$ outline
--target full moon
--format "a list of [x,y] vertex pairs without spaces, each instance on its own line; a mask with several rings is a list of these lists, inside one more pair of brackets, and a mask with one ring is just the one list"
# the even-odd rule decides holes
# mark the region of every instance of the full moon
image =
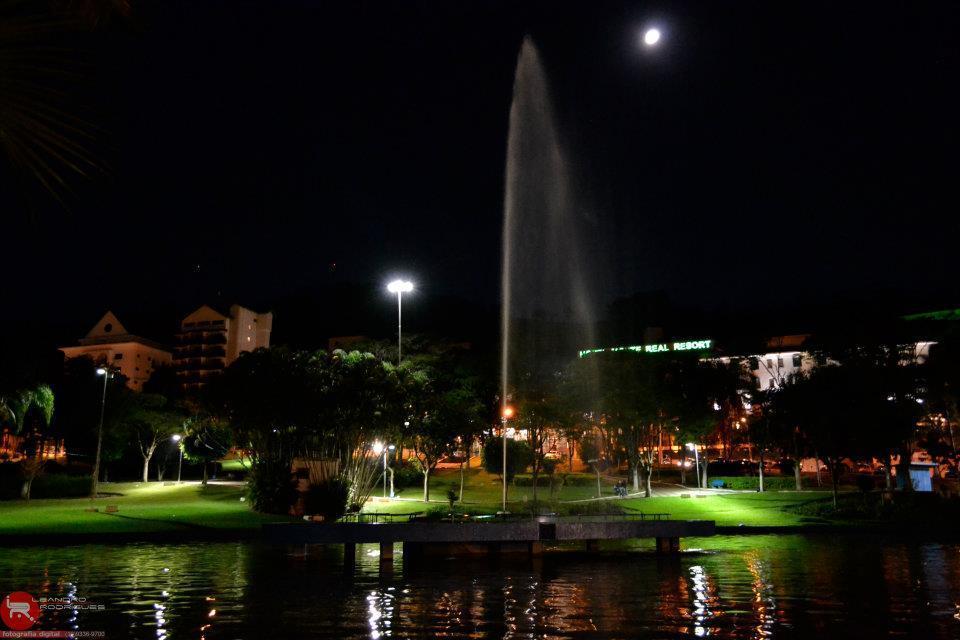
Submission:
[[648,46],[652,46],[658,43],[659,39],[660,41],[661,34],[659,30],[655,28],[651,28],[644,32],[643,39],[644,43]]

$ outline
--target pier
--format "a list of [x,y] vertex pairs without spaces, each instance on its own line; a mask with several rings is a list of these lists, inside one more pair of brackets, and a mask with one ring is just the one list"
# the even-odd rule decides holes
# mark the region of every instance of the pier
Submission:
[[545,543],[582,543],[587,551],[599,550],[600,541],[655,538],[657,553],[678,553],[680,537],[715,535],[715,521],[689,521],[652,518],[593,519],[573,517],[538,517],[488,522],[437,522],[381,523],[346,522],[333,524],[303,523],[275,523],[262,525],[267,541],[284,544],[330,544],[343,545],[347,563],[353,560],[357,544],[380,544],[380,562],[388,563],[392,561],[395,543],[402,543],[405,556],[489,553],[524,553],[535,555],[541,554]]

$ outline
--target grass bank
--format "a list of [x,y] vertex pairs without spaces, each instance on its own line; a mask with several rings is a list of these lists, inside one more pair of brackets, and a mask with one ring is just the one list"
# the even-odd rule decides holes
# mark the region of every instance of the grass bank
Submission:
[[[0,502],[0,541],[21,542],[36,537],[53,544],[145,538],[156,539],[256,536],[261,524],[291,519],[254,513],[242,498],[245,489],[239,484],[209,484],[206,488],[197,483],[101,483],[103,497]],[[720,527],[784,529],[828,525],[851,525],[851,519],[832,516],[823,508],[830,499],[829,491],[718,493],[701,497],[666,497],[595,500],[596,486],[565,486],[556,491],[551,500],[549,488],[539,488],[540,508],[563,514],[607,512],[621,508],[629,512],[664,513],[675,519],[714,520]],[[431,481],[431,503],[422,503],[422,486],[411,486],[400,491],[400,499],[368,502],[364,511],[385,513],[446,512],[446,491],[459,491],[460,475],[455,469],[435,473]],[[465,475],[464,502],[456,507],[458,513],[492,514],[500,509],[501,486],[496,477],[475,468]],[[508,509],[514,513],[532,512],[532,487],[510,487]],[[603,479],[603,494],[612,495],[612,480]],[[116,513],[107,513],[107,506],[116,506]],[[850,493],[849,500],[862,499]]]
[[[256,531],[262,523],[283,520],[282,517],[261,515],[252,511],[246,502],[240,502],[245,490],[239,485],[185,483],[180,485],[155,483],[100,483],[100,492],[107,495],[94,499],[82,498],[0,502],[0,537],[58,536],[62,543],[69,543],[71,534],[78,537],[143,534],[195,534],[237,531]],[[107,506],[117,506],[117,513],[106,513]]]

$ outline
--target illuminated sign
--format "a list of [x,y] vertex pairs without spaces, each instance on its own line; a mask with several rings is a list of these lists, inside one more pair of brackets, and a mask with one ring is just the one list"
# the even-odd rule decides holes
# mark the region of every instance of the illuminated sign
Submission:
[[580,358],[597,353],[608,353],[624,351],[631,351],[641,353],[679,352],[696,351],[706,351],[712,348],[713,341],[710,339],[701,339],[699,340],[680,341],[616,347],[580,350],[578,354]]

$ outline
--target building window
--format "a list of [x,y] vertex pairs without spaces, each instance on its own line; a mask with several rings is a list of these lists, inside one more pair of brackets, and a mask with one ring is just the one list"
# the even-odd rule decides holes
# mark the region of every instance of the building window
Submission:
[[768,370],[772,370],[773,368],[773,360],[770,358],[769,357],[766,361],[766,363]]
[[802,365],[802,358],[801,354],[797,353],[793,355],[793,366],[799,369]]
[[775,382],[773,378],[771,377],[768,382],[768,388],[770,389],[774,389],[775,385]]
[[113,327],[112,323],[108,323],[104,325],[104,331],[105,333],[109,333],[112,331]]
[[782,356],[778,356],[777,359],[777,366],[782,368],[784,365],[784,360]]
[[754,371],[759,369],[759,362],[758,358],[754,357],[750,357],[748,361],[750,370]]
[[121,353],[117,353],[113,355],[114,360],[119,360],[123,359],[123,354]]

